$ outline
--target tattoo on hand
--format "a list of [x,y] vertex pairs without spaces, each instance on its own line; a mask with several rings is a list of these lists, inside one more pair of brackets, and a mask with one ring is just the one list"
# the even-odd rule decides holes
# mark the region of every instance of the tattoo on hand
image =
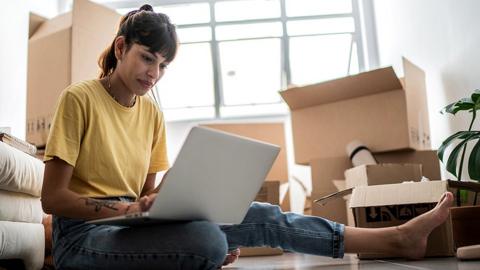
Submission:
[[117,211],[116,204],[118,202],[113,201],[101,200],[97,200],[90,198],[80,198],[84,200],[85,200],[85,204],[88,206],[92,206],[93,204],[95,212],[99,212],[103,207],[113,210]]

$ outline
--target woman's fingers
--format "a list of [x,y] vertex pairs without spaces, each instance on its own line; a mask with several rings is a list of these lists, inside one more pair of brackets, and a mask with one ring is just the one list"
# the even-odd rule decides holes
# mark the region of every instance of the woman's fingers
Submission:
[[142,210],[142,211],[146,211],[150,209],[153,204],[154,201],[156,197],[156,193],[152,194],[149,194],[151,195],[141,197],[138,202],[139,203]]

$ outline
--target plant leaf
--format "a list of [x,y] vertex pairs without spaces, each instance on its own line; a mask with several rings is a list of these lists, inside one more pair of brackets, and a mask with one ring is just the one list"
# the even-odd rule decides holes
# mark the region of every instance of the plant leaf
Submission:
[[454,134],[450,136],[444,141],[442,143],[437,152],[437,154],[439,158],[443,163],[444,159],[444,153],[447,147],[451,145],[454,139],[464,139],[471,135],[472,134],[477,132],[475,131],[459,131]]
[[[474,137],[476,132],[473,133],[466,138],[464,139],[453,149],[448,158],[446,166],[447,170],[448,171],[454,175],[458,180],[462,179],[458,179],[457,168],[457,164],[458,156],[465,145]],[[459,168],[460,170],[463,168]]]
[[468,170],[470,178],[474,180],[480,181],[480,140],[478,140],[474,147],[472,149],[470,153],[469,161],[468,166]]
[[478,104],[480,103],[480,89],[475,89],[471,96],[471,101],[472,99],[473,103]]
[[444,108],[441,112],[442,114],[445,112],[455,115],[458,111],[467,111],[472,109],[475,108],[475,104],[471,98],[462,98],[462,99],[456,102],[450,104],[445,107]]

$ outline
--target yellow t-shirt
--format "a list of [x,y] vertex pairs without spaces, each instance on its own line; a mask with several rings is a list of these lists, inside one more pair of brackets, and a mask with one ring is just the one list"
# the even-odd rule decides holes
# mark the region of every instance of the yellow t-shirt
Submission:
[[72,178],[68,188],[82,196],[95,197],[128,196],[138,198],[144,185],[147,174],[165,170],[169,167],[166,151],[166,142],[165,127],[162,113],[152,99],[146,96],[138,97],[134,106],[130,108],[125,107],[117,103],[106,91],[99,80],[89,80],[72,85],[63,91],[59,100],[48,138],[45,153],[45,162],[56,156],[74,167]]

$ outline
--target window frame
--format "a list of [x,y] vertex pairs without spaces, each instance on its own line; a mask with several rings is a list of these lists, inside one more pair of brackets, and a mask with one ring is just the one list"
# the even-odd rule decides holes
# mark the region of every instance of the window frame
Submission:
[[[359,67],[358,71],[361,72],[378,67],[378,49],[376,43],[376,35],[373,6],[372,0],[350,0],[352,5],[352,13],[347,13],[288,17],[286,11],[286,0],[279,0],[281,12],[279,18],[254,19],[235,21],[217,22],[215,19],[215,2],[233,1],[235,0],[150,0],[149,4],[153,6],[161,6],[185,4],[208,3],[210,8],[210,22],[206,23],[176,25],[178,29],[193,27],[206,26],[211,28],[212,37],[211,41],[200,41],[203,43],[210,43],[212,58],[213,69],[214,101],[215,114],[213,118],[208,118],[208,120],[233,119],[238,117],[227,116],[229,117],[221,116],[221,108],[231,106],[225,106],[223,101],[219,43],[225,40],[217,40],[215,30],[217,26],[228,25],[246,24],[266,22],[281,22],[283,33],[281,37],[281,51],[280,60],[282,72],[280,84],[283,90],[292,84],[292,78],[289,55],[290,55],[289,44],[289,38],[299,36],[309,36],[307,35],[295,35],[289,36],[287,30],[287,22],[296,20],[353,17],[355,30],[352,34],[352,43],[356,42],[356,47]],[[93,0],[114,9],[127,8],[136,8],[145,2],[138,0]],[[261,114],[263,115],[245,117],[241,116],[237,118],[261,118],[274,116],[285,116],[285,112],[280,114]],[[348,70],[350,70],[351,58],[348,64]],[[192,43],[200,43],[200,42],[185,42],[185,44]],[[253,39],[261,39],[266,37],[250,38]],[[173,121],[190,121],[189,120],[175,120]],[[233,41],[238,40],[245,40],[243,39],[233,39]],[[323,34],[312,34],[314,36]],[[159,96],[158,91],[155,95]],[[279,101],[280,104],[285,102]]]

